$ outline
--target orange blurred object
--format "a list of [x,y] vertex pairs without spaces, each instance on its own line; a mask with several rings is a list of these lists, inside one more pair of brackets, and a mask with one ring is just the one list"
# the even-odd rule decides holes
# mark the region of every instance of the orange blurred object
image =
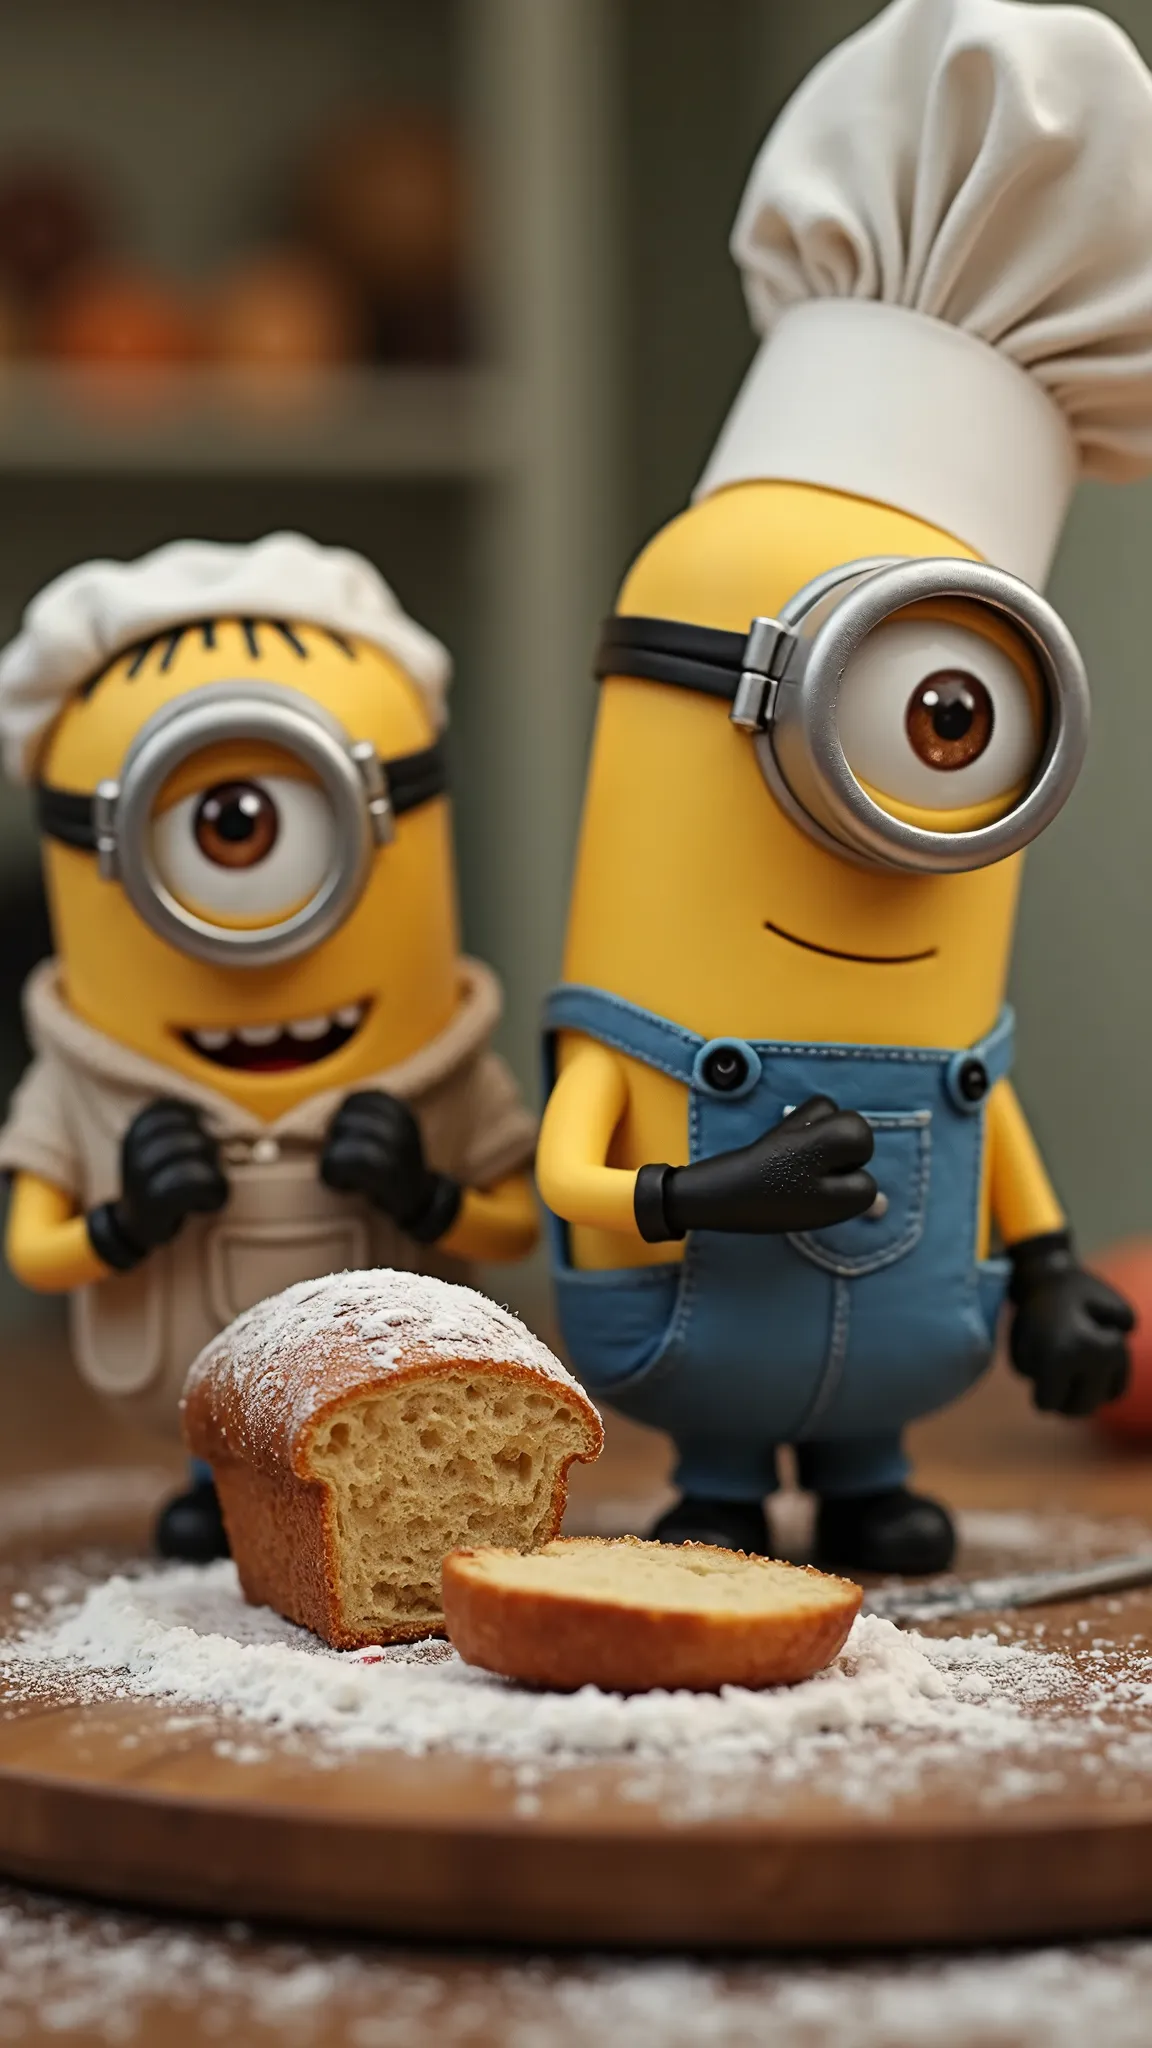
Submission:
[[345,362],[362,353],[365,323],[352,293],[328,263],[304,252],[262,252],[239,263],[219,284],[208,309],[205,327],[206,351],[218,360],[239,364],[297,369]]
[[459,146],[450,123],[431,113],[379,112],[346,117],[317,147],[306,171],[303,192],[303,221],[313,240],[363,286],[377,314],[380,344],[385,353],[438,355],[457,348],[461,323],[464,225],[464,177]]
[[1128,1240],[1091,1259],[1092,1268],[1110,1282],[1132,1304],[1138,1323],[1129,1341],[1132,1367],[1129,1388],[1121,1398],[1097,1411],[1096,1419],[1102,1429],[1112,1438],[1134,1444],[1152,1444],[1152,1237]]
[[197,328],[186,299],[176,289],[146,272],[117,266],[91,266],[60,290],[46,311],[39,330],[43,352],[69,362],[128,366],[184,363],[198,353]]

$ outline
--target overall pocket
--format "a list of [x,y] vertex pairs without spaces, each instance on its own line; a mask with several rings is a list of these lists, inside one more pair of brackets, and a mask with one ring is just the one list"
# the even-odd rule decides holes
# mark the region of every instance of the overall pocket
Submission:
[[874,1152],[868,1168],[877,1184],[878,1196],[872,1210],[850,1221],[815,1231],[789,1234],[788,1241],[800,1255],[837,1277],[852,1278],[879,1270],[907,1256],[917,1246],[923,1233],[931,1167],[931,1111],[861,1111],[874,1132]]
[[576,1375],[590,1391],[609,1394],[638,1380],[661,1352],[675,1312],[682,1267],[676,1264],[667,1266],[582,1271],[570,1268],[554,1275],[558,1316],[566,1349]]
[[681,1262],[631,1268],[577,1269],[569,1262],[566,1227],[555,1217],[549,1217],[554,1293],[564,1345],[574,1371],[590,1392],[610,1394],[641,1377],[663,1348],[675,1312],[683,1271]]
[[161,1246],[143,1266],[74,1291],[70,1301],[74,1351],[81,1376],[104,1397],[123,1397],[140,1394],[159,1379],[165,1362],[165,1308],[172,1285],[172,1248]]

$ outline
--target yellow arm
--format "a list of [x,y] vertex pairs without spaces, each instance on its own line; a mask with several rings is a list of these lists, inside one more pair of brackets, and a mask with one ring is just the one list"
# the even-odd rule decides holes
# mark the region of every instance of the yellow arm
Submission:
[[467,1189],[452,1227],[439,1242],[441,1248],[453,1256],[471,1260],[509,1262],[524,1258],[532,1249],[538,1237],[538,1222],[531,1176],[524,1172],[504,1179],[485,1190]]
[[97,1257],[90,1244],[84,1216],[77,1213],[72,1197],[52,1184],[26,1172],[17,1174],[13,1187],[6,1234],[6,1258],[11,1271],[24,1285],[38,1292],[64,1292],[108,1278],[110,1269]]
[[606,1047],[587,1041],[577,1046],[560,1074],[543,1116],[537,1159],[537,1181],[547,1207],[570,1223],[622,1233],[639,1241],[634,1218],[635,1171],[609,1167],[606,1163],[613,1135],[627,1107],[627,1082],[619,1061]]
[[1007,1247],[1031,1237],[1066,1228],[1066,1216],[1057,1198],[1014,1089],[1005,1078],[996,1085],[988,1100],[987,1124],[991,1210],[1001,1237]]

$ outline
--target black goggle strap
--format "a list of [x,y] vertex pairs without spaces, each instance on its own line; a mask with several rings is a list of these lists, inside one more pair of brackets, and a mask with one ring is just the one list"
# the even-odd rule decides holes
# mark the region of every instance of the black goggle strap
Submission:
[[[419,807],[445,793],[448,787],[447,765],[442,744],[436,741],[428,748],[381,763],[393,815],[398,816]],[[91,794],[69,791],[41,783],[36,786],[37,821],[42,835],[79,850],[93,853],[98,849],[94,799]]]
[[594,666],[596,680],[617,675],[677,685],[733,703],[746,665],[747,634],[714,629],[672,620],[615,614],[604,621]]

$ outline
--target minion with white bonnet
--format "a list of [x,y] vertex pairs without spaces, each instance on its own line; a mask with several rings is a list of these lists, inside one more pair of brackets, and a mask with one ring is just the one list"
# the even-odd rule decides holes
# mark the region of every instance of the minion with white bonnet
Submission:
[[955,1542],[947,1509],[910,1488],[905,1426],[959,1397],[985,1371],[1006,1300],[1012,1358],[1041,1408],[1083,1416],[1124,1388],[1131,1311],[1114,1291],[1084,1269],[1012,1084],[1013,1020],[1004,998],[1023,852],[1067,801],[1088,741],[1088,689],[1075,641],[1041,593],[1077,476],[1132,478],[1152,468],[1152,80],[1124,33],[1097,12],[996,0],[898,0],[820,64],[781,115],[750,175],[733,238],[761,345],[688,509],[658,533],[630,569],[599,649],[600,698],[561,985],[547,1005],[552,1091],[542,1128],[537,1177],[551,1211],[558,1306],[570,1353],[591,1392],[674,1439],[680,1497],[654,1533],[763,1552],[781,1446],[817,1499],[816,1556],[829,1565],[911,1573],[946,1568]]
[[[450,665],[446,649],[406,615],[377,571],[358,555],[285,532],[248,545],[177,541],[133,562],[91,561],[60,576],[35,598],[0,661],[0,730],[8,774],[34,786],[57,957],[34,972],[25,999],[35,1061],[16,1092],[0,1140],[0,1165],[13,1179],[6,1254],[14,1274],[32,1288],[70,1294],[75,1355],[82,1375],[131,1419],[176,1435],[183,1378],[197,1350],[240,1311],[290,1283],[339,1269],[383,1265],[466,1278],[469,1260],[516,1260],[534,1243],[533,1123],[489,1041],[500,1012],[500,987],[484,964],[460,956],[442,730]],[[202,1559],[227,1548],[210,1475],[204,1470],[160,1518],[161,1550]]]

